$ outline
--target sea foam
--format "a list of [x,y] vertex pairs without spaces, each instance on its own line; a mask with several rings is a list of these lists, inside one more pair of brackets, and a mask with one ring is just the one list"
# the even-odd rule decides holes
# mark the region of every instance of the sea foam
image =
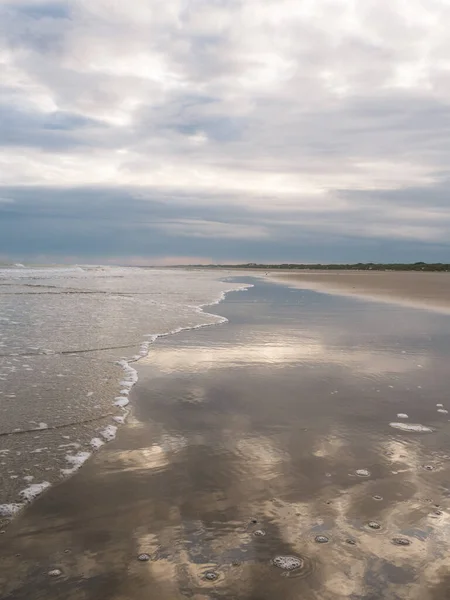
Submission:
[[45,482],[33,484],[21,491],[19,493],[20,498],[28,502],[30,502],[48,488],[52,485],[47,481],[43,481]]
[[395,422],[390,422],[390,426],[394,428],[402,431],[413,432],[433,432],[432,428],[419,424],[414,424]]

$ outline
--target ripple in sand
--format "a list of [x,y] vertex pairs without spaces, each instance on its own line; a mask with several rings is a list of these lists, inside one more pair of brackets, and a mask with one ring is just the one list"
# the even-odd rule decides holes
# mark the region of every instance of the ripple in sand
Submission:
[[392,422],[391,421],[390,426],[396,429],[398,429],[402,431],[415,432],[433,432],[433,429],[423,425],[419,424],[413,424]]

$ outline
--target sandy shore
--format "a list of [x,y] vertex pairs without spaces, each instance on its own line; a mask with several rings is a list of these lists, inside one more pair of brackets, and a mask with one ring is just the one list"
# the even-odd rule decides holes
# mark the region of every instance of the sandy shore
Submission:
[[352,599],[443,600],[448,598],[450,499],[448,368],[450,353],[450,322],[447,315],[356,302],[348,298],[311,294],[259,279],[249,290],[230,294],[213,310],[229,320],[226,324],[195,329],[157,339],[148,356],[136,364],[140,378],[130,395],[131,417],[112,442],[102,447],[77,473],[46,491],[22,511],[0,536],[0,600],[206,600],[232,598],[243,600],[348,600]]
[[306,288],[328,293],[365,298],[381,301],[407,305],[412,307],[425,308],[442,312],[450,312],[450,273],[393,272],[341,271],[337,272],[327,271],[289,272],[270,271],[269,279],[287,282],[292,286],[299,288]]

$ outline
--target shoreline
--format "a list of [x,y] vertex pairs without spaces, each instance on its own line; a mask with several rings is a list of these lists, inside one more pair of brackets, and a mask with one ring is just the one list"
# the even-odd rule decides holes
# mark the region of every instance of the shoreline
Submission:
[[286,283],[291,287],[299,289],[308,289],[323,293],[343,296],[400,305],[411,308],[430,310],[450,315],[450,273],[396,272],[339,271],[341,272],[315,271],[300,273],[270,271],[262,276],[269,281]]
[[[262,280],[247,297],[223,302],[220,312],[230,326],[181,333],[158,340],[157,351],[139,365],[139,381],[131,393],[132,414],[118,436],[73,476],[39,497],[12,524],[4,536],[0,564],[0,596],[6,600],[27,600],[29,596],[94,600],[105,595],[118,600],[143,597],[158,600],[227,595],[244,599],[286,597],[299,593],[309,600],[356,596],[391,597],[403,585],[410,597],[441,598],[439,569],[447,566],[445,536],[439,533],[448,516],[448,505],[441,489],[449,474],[442,449],[448,427],[446,416],[435,409],[445,404],[446,368],[444,354],[440,365],[421,354],[419,370],[416,343],[431,324],[446,331],[446,319],[432,314],[409,314],[410,323],[397,329],[398,317],[382,305],[373,308],[392,324],[363,319],[355,330],[358,340],[338,337],[341,351],[336,352],[336,333],[354,323],[353,304],[337,300],[337,306],[347,305],[347,321],[335,321],[336,328],[323,327],[323,317],[329,315],[329,301],[319,302],[311,294],[303,304],[301,292],[291,294],[301,302],[283,303],[288,289],[276,289]],[[432,426],[434,435],[392,430],[388,422],[406,411],[413,421]],[[300,557],[300,568],[286,577],[274,561],[284,557]],[[406,337],[399,347],[412,349],[399,357],[396,340],[386,344],[384,334]],[[424,584],[411,578],[411,565],[422,572]],[[396,571],[395,582],[385,575],[387,567]],[[299,323],[306,310],[310,317]]]
[[[130,395],[139,378],[137,367],[138,362],[147,357],[154,343],[160,338],[165,338],[182,332],[227,323],[227,319],[221,315],[206,311],[205,308],[219,305],[226,297],[228,293],[235,291],[242,291],[248,289],[252,284],[227,282],[223,276],[217,277],[217,281],[230,287],[221,291],[219,295],[211,301],[190,307],[197,313],[202,315],[206,318],[213,317],[216,321],[177,327],[169,331],[156,334],[143,334],[141,342],[137,345],[139,353],[127,358],[119,357],[113,363],[122,370],[117,373],[117,386],[120,390],[111,400],[111,408],[121,412],[109,414],[110,423],[98,430],[96,437],[93,437],[87,446],[77,448],[77,452],[66,454],[67,468],[61,470],[61,479],[57,481],[51,481],[33,482],[20,491],[17,496],[4,503],[0,503],[0,529],[2,533],[41,495],[72,477],[107,444],[115,440],[119,429],[127,424],[128,419],[132,413],[132,406],[130,402]],[[18,434],[23,434],[37,432],[50,432],[71,425],[66,425],[55,427],[42,423],[45,427],[7,432],[1,435],[6,437]]]

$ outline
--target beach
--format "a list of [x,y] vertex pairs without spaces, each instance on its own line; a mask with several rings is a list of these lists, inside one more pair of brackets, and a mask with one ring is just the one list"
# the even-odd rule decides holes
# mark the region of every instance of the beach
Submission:
[[363,598],[443,600],[448,594],[449,442],[448,362],[450,353],[450,321],[444,312],[306,289],[243,274],[229,274],[225,286],[235,287],[219,304],[203,308],[207,314],[216,314],[216,325],[185,330],[153,340],[147,355],[134,364],[139,379],[130,392],[128,422],[73,475],[50,488],[18,514],[0,537],[0,599],[5,600],[54,599],[77,600],[256,598],[318,599]]
[[340,270],[304,271],[271,271],[269,277],[275,280],[280,280],[301,288],[307,288],[335,294],[349,295],[364,298],[371,298],[378,301],[393,302],[413,307],[450,312],[450,273],[444,272],[372,271],[350,271]]

